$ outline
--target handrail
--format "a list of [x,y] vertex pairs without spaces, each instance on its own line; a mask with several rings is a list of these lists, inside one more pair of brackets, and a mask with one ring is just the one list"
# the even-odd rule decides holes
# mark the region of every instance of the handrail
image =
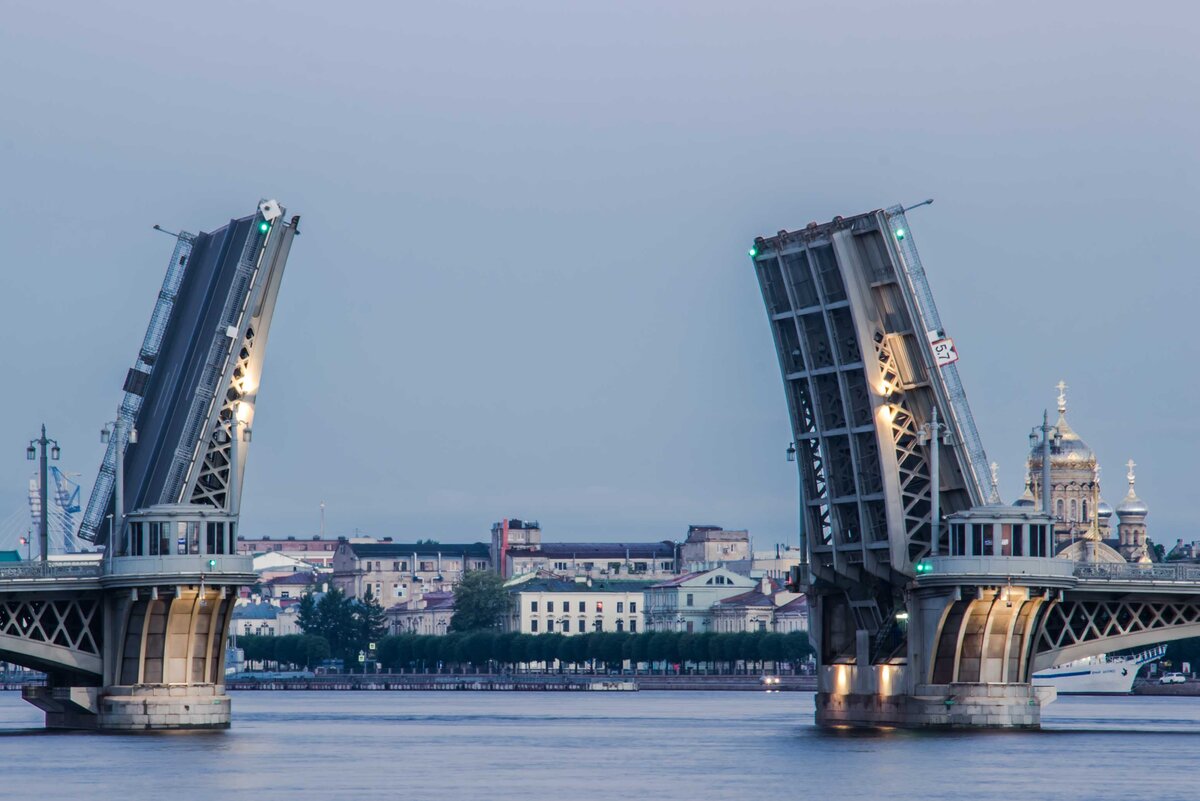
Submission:
[[1091,563],[1079,562],[1075,566],[1074,574],[1077,578],[1131,581],[1149,581],[1200,582],[1200,565],[1192,564]]
[[17,564],[10,564],[0,565],[0,579],[61,578],[100,577],[102,573],[102,566],[98,563],[60,563],[35,561]]

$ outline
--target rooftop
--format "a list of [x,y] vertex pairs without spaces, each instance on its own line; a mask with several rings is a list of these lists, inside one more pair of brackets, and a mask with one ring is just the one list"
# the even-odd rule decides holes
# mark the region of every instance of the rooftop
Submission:
[[669,541],[660,542],[600,543],[545,542],[532,549],[512,551],[513,555],[576,558],[586,558],[601,559],[605,558],[624,559],[674,558],[675,544]]
[[467,556],[490,557],[489,546],[483,543],[439,543],[429,544],[380,542],[366,543],[346,542],[346,546],[357,555],[361,557],[384,558],[418,555]]
[[239,605],[235,606],[232,617],[236,620],[275,620],[279,613],[280,609],[273,605],[266,603],[250,603],[252,604]]
[[774,603],[771,597],[764,594],[757,589],[727,598],[717,601],[717,605],[723,607],[773,607]]
[[299,572],[273,578],[263,583],[270,586],[287,585],[307,586],[314,583],[315,579],[312,573],[304,572]]
[[626,592],[641,592],[655,583],[647,581],[594,580],[590,582],[553,578],[538,578],[512,585],[509,589],[513,592],[560,592],[567,593]]

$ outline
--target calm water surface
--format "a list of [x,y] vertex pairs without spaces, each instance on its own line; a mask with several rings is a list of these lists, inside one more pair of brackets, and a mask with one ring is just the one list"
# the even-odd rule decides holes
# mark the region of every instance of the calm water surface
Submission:
[[812,694],[688,692],[592,693],[355,692],[293,693],[240,692],[234,695],[234,726],[229,732],[156,735],[96,735],[42,733],[40,714],[12,692],[0,693],[0,798],[37,800],[283,799],[287,801],[353,799],[541,799],[696,801],[708,799],[1072,799],[1197,799],[1193,770],[1200,756],[1200,698],[1063,698],[1048,708],[1043,732],[943,733],[826,733],[812,726]]

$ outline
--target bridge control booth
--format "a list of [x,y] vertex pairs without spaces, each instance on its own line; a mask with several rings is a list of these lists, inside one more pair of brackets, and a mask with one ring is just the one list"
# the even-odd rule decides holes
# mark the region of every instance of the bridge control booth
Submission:
[[24,698],[45,711],[48,727],[136,730],[229,727],[232,704],[224,689],[226,640],[239,587],[254,582],[251,557],[235,553],[241,487],[257,402],[267,338],[286,262],[299,222],[273,200],[262,200],[254,212],[210,232],[172,234],[176,244],[133,367],[126,374],[116,419],[104,427],[107,449],[83,518],[80,537],[104,548],[103,560],[84,565],[42,562],[6,569],[0,577],[0,658],[47,672],[47,686],[26,688]]

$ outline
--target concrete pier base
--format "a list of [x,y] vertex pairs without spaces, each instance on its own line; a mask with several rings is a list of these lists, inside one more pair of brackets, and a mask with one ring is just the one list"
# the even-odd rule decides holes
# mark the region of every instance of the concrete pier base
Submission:
[[24,698],[45,711],[47,728],[111,731],[135,731],[205,729],[228,729],[231,721],[231,703],[223,685],[204,684],[185,686],[151,685],[98,688],[57,688],[39,687],[25,688]]
[[925,728],[967,728],[1032,729],[1040,728],[1042,707],[1057,697],[1052,687],[1034,687],[1028,684],[997,684],[955,683],[946,685],[919,685],[914,695],[890,695],[819,692],[816,696],[816,723],[825,726]]

